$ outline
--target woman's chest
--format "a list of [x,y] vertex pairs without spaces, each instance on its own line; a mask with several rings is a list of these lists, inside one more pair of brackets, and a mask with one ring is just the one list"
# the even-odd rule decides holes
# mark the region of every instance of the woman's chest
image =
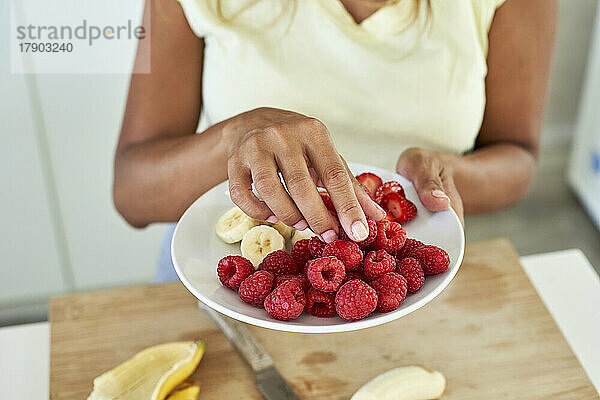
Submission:
[[278,36],[263,36],[221,35],[206,38],[203,84],[203,103],[205,116],[211,124],[256,107],[267,106],[288,109],[320,118],[335,136],[349,133],[400,138],[409,137],[432,146],[453,151],[464,151],[471,147],[479,130],[485,102],[484,82],[486,70],[485,60],[474,36],[470,37],[464,29],[445,33],[442,28],[424,32],[409,43],[389,41],[375,44],[358,41],[327,21],[312,20],[292,27]]

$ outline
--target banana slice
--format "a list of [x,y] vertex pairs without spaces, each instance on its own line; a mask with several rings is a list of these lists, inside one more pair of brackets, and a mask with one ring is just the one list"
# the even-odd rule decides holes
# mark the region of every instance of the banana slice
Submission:
[[437,399],[442,396],[446,386],[446,379],[442,374],[436,371],[417,366],[407,366],[390,370],[376,377],[361,387],[351,398],[352,400],[426,400]]
[[279,250],[284,249],[285,243],[283,236],[274,228],[266,225],[261,225],[252,228],[243,237],[241,244],[241,254],[253,263],[255,269],[269,253]]
[[261,221],[261,225],[265,225],[270,226],[276,229],[282,236],[286,242],[291,239],[292,236],[295,230],[294,228],[288,226],[281,222],[280,222],[273,224],[265,221],[263,224]]
[[290,245],[294,246],[297,241],[304,239],[309,239],[317,235],[308,228],[303,231],[294,230],[294,231],[292,235]]
[[246,215],[242,210],[237,207],[234,207],[220,217],[216,224],[215,229],[217,236],[226,243],[234,243],[239,242],[250,229],[260,224],[260,222]]

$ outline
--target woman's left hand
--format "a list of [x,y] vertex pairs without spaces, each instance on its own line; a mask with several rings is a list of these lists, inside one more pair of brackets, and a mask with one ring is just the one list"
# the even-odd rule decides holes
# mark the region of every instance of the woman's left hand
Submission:
[[441,211],[452,207],[464,226],[464,213],[462,200],[454,183],[452,168],[447,161],[450,156],[446,153],[418,148],[409,148],[400,155],[395,171],[412,181],[421,201],[426,208],[432,211]]

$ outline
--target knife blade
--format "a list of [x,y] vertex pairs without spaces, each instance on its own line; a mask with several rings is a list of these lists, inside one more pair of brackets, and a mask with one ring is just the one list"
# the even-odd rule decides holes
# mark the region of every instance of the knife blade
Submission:
[[246,327],[241,323],[219,313],[201,302],[198,302],[199,307],[205,314],[211,318],[242,357],[254,372],[255,378],[255,383],[265,398],[269,400],[301,400],[294,391],[287,383],[274,366],[273,362],[262,346],[258,343]]

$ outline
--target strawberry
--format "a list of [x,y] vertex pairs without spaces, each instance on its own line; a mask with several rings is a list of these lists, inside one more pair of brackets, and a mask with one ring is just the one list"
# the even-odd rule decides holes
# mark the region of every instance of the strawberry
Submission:
[[391,193],[399,193],[402,197],[406,197],[404,190],[400,183],[394,181],[390,181],[385,183],[378,187],[375,193],[374,198],[376,202],[380,204],[385,196]]
[[375,199],[373,195],[367,187],[363,184],[361,184],[361,186],[365,191],[370,198],[370,199],[374,201]]
[[374,195],[378,187],[382,185],[382,179],[376,175],[372,173],[363,173],[355,177],[360,184],[366,187],[371,195]]
[[381,202],[381,206],[387,211],[393,214],[395,221],[399,223],[403,223],[407,222],[411,220],[415,217],[417,213],[417,209],[415,205],[409,200],[402,196],[398,193],[394,192],[386,195]]
[[395,222],[395,218],[394,214],[389,211],[386,211],[386,216],[382,219],[388,221]]

